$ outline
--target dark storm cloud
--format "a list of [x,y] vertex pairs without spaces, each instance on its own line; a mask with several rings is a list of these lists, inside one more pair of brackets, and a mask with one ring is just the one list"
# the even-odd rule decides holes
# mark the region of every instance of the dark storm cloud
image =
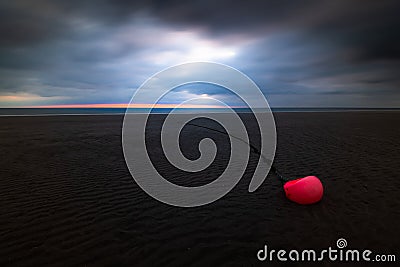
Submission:
[[[24,92],[45,97],[52,96],[70,97],[70,102],[119,102],[127,102],[132,91],[149,75],[169,65],[186,59],[180,55],[188,52],[184,44],[174,43],[172,33],[184,32],[183,41],[199,38],[210,41],[217,47],[237,46],[241,49],[236,58],[225,62],[243,71],[256,81],[266,94],[275,95],[277,105],[285,105],[285,95],[307,95],[312,106],[323,102],[318,99],[327,95],[341,96],[352,95],[376,97],[376,106],[392,105],[399,106],[393,99],[400,98],[400,37],[399,2],[395,1],[209,1],[137,1],[119,0],[81,1],[41,0],[35,1],[17,0],[0,2],[0,91],[9,94]],[[353,102],[346,98],[345,105],[360,105],[374,103],[354,98]],[[332,105],[340,105],[340,99],[332,99]],[[390,96],[379,102],[378,94]],[[176,52],[178,61],[170,61],[174,56]],[[294,101],[288,101],[287,105],[297,105]],[[299,99],[298,105],[306,104]]]
[[119,0],[111,2],[113,11],[107,14],[116,17],[112,21],[127,17],[138,10],[146,8],[167,22],[183,27],[199,27],[205,29],[209,34],[224,35],[231,33],[259,34],[284,30],[296,31],[302,33],[313,41],[332,42],[341,47],[348,49],[349,56],[357,60],[398,60],[400,55],[400,36],[399,32],[400,22],[398,14],[400,6],[399,2],[394,0],[372,1],[292,1],[288,0],[274,1],[206,1],[202,0],[192,1],[151,1],[151,4],[139,3],[135,1]]
[[360,58],[379,57],[391,59],[399,56],[399,43],[400,39],[398,31],[400,24],[398,17],[399,5],[397,1],[252,1],[141,1],[118,0],[82,1],[42,0],[37,1],[17,0],[0,3],[0,30],[2,34],[1,43],[5,45],[24,45],[56,38],[74,30],[74,26],[70,20],[78,18],[85,18],[106,25],[122,23],[139,12],[148,12],[167,22],[183,28],[199,27],[204,29],[211,34],[244,33],[264,32],[288,29],[309,34],[310,39],[320,38],[343,45],[353,45],[359,48]]
[[290,13],[301,10],[303,4],[296,1],[277,1],[277,3],[269,4],[264,1],[251,1],[243,6],[243,1],[162,1],[96,0],[88,1],[40,0],[36,1],[22,0],[0,2],[0,30],[2,34],[1,44],[13,46],[28,45],[49,40],[60,37],[74,30],[70,20],[77,18],[85,18],[106,25],[119,24],[124,22],[139,12],[148,12],[170,23],[186,28],[193,26],[206,28],[209,33],[217,33],[224,34],[228,31],[236,32],[251,27],[262,28],[269,26],[264,23],[281,21],[289,17]]

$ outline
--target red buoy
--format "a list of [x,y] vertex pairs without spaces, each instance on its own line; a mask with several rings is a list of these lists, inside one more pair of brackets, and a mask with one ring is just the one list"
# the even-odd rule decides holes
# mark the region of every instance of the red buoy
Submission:
[[289,181],[284,184],[284,188],[285,192],[287,198],[299,204],[303,204],[303,205],[316,203],[316,202],[320,201],[323,195],[323,186],[320,180],[315,176],[308,176],[294,180]]

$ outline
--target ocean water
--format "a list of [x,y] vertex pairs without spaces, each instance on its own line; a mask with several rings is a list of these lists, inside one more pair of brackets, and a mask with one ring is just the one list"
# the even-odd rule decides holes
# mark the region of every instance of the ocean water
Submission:
[[[0,116],[40,116],[63,115],[106,115],[125,114],[126,110],[125,108],[0,108]],[[382,108],[378,109],[374,108],[270,108],[274,112],[335,112],[358,111],[400,111],[400,108]],[[227,112],[230,110],[223,108],[183,108],[175,110],[181,113],[212,113]],[[145,108],[136,108],[134,109],[129,109],[129,113],[156,113],[165,114],[169,113],[174,109],[170,108],[157,108],[153,109]],[[251,110],[247,108],[235,108],[234,111],[242,113],[251,112]],[[267,110],[260,109],[256,109],[257,112],[264,112]]]

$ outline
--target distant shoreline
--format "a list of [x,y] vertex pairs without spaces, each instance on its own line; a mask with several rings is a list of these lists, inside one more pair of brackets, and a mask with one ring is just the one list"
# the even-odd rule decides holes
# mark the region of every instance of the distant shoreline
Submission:
[[[46,108],[0,108],[0,117],[26,117],[49,116],[85,116],[94,115],[98,116],[113,115],[123,115],[127,112],[125,108]],[[271,108],[272,113],[311,113],[334,112],[338,113],[347,112],[399,112],[400,108]],[[221,113],[227,113],[226,109],[179,109],[177,113],[188,114]],[[173,109],[161,108],[163,109],[154,109],[151,114],[169,114]],[[148,114],[151,109],[129,109],[134,114]],[[233,109],[238,113],[249,113],[251,109],[239,108]],[[263,110],[257,110],[255,111],[263,112]]]

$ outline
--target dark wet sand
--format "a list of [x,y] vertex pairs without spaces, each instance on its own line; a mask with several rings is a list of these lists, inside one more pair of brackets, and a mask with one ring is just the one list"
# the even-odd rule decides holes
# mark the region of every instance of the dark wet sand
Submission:
[[[288,177],[318,175],[326,188],[322,202],[311,206],[300,206],[288,201],[284,196],[281,184],[273,174],[255,193],[248,193],[247,188],[258,156],[252,155],[246,174],[232,191],[220,200],[209,205],[196,208],[177,208],[160,203],[147,195],[133,181],[124,162],[121,145],[121,116],[0,117],[0,266],[251,266],[255,265],[272,266],[278,263],[258,262],[255,254],[266,244],[273,249],[322,249],[335,246],[338,238],[346,238],[349,248],[369,249],[377,253],[398,254],[400,242],[400,174],[400,112],[345,112],[341,113],[275,113],[278,138],[276,165]],[[223,155],[229,150],[223,135],[187,127],[182,142],[184,152],[191,158],[198,154],[192,143],[206,136],[214,138],[221,143],[218,147]],[[180,177],[174,182],[190,185],[205,184],[224,168],[227,156],[221,156],[206,173],[188,178]],[[176,174],[159,157],[159,164],[167,173]]]

